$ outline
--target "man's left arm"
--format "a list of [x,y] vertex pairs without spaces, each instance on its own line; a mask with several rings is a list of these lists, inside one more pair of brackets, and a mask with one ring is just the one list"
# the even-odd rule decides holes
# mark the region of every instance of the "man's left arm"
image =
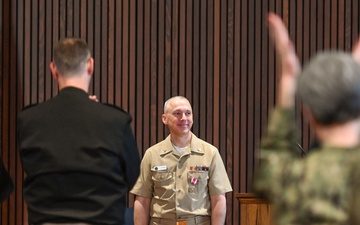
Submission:
[[140,173],[140,157],[139,152],[137,147],[137,143],[133,134],[133,132],[130,125],[130,119],[125,125],[124,129],[123,130],[123,154],[125,167],[126,177],[127,182],[129,191],[134,186]]
[[211,202],[211,208],[212,212],[211,217],[211,224],[214,225],[222,225],[225,223],[226,211],[226,199],[225,194],[217,194],[219,195],[214,195],[210,196]]

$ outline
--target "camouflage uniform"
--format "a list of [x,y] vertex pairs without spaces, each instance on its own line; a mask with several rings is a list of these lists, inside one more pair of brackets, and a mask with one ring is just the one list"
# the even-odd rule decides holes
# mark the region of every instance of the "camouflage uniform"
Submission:
[[354,149],[344,149],[328,147],[323,147],[302,158],[296,145],[296,135],[293,110],[276,108],[270,119],[267,136],[263,140],[261,146],[261,165],[255,177],[254,187],[257,192],[274,203],[275,219],[277,225],[300,224],[359,224],[358,219],[360,212],[357,189],[360,178],[354,179],[359,170],[360,156],[360,152],[358,148]]

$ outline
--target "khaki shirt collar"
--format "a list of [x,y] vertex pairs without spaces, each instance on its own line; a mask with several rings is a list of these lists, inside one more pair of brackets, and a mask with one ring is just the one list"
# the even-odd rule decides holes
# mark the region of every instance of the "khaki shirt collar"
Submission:
[[[191,131],[191,136],[190,149],[187,149],[182,156],[188,155],[192,153],[191,152],[203,155],[204,154],[204,150],[201,145],[199,140],[196,135],[194,135]],[[179,156],[179,154],[174,148],[172,144],[170,139],[170,135],[168,135],[164,142],[163,149],[160,153],[160,156],[163,156],[172,152],[174,153],[174,154]]]

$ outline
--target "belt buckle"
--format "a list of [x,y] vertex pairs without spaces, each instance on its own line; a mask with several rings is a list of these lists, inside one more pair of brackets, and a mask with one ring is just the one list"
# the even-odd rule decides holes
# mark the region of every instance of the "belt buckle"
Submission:
[[187,222],[185,221],[178,221],[177,220],[176,225],[187,225]]

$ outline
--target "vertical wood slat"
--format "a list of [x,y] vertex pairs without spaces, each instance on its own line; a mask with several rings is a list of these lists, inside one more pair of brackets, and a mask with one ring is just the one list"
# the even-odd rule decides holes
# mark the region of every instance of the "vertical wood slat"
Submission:
[[[179,26],[178,24],[179,29],[178,52],[178,62],[178,69],[179,79],[181,79],[185,80],[186,78],[185,74],[186,68],[186,5],[187,1],[181,0],[179,2]],[[185,96],[186,91],[185,90],[185,82],[179,82],[179,95]],[[168,86],[169,84],[165,82],[165,85]],[[172,94],[169,94],[165,96],[169,96]]]
[[214,143],[214,133],[213,135],[214,128],[213,119],[215,114],[214,110],[209,110],[214,108],[213,94],[214,96],[214,76],[213,76],[215,68],[214,63],[214,30],[215,22],[214,10],[215,0],[208,0],[207,3],[207,35],[206,33],[207,44],[206,49],[207,47],[207,65],[206,69],[207,79],[207,84],[205,96],[206,96],[207,102],[205,112],[206,110],[206,140],[210,142],[210,143]]
[[247,182],[241,182],[247,180],[248,167],[247,162],[247,120],[248,122],[247,113],[247,93],[248,89],[247,78],[247,68],[248,60],[247,53],[248,55],[247,47],[248,39],[247,35],[248,11],[248,4],[246,1],[241,4],[241,32],[240,36],[241,40],[241,46],[240,53],[241,51],[240,60],[240,92],[240,96],[238,100],[240,103],[240,128],[241,126],[239,137],[240,135],[240,141],[241,145],[240,148],[240,157],[241,158],[237,159],[240,163],[240,188],[239,192],[247,192]]
[[149,125],[152,117],[152,112],[150,106],[150,85],[151,79],[150,81],[151,69],[151,57],[152,59],[151,50],[150,34],[151,30],[151,7],[152,1],[144,0],[144,42],[143,46],[144,56],[144,79],[143,77],[144,84],[143,91],[144,89],[143,96],[144,111],[143,118],[144,124],[147,123],[148,125],[147,127],[143,127],[144,130],[143,135],[143,148],[140,150],[142,154],[145,152],[146,147],[152,143],[150,135],[149,135],[152,131]]
[[151,20],[151,24],[149,36],[150,36],[150,51],[151,49],[150,56],[151,56],[150,61],[150,66],[149,83],[150,85],[149,89],[150,93],[149,92],[150,98],[148,104],[149,104],[150,114],[150,119],[148,120],[150,124],[150,139],[151,143],[156,142],[157,138],[157,126],[158,122],[157,101],[157,79],[158,67],[162,65],[158,65],[158,56],[159,48],[158,50],[159,45],[158,40],[158,33],[157,33],[159,25],[159,21],[156,19],[158,18],[159,2],[158,0],[151,0],[151,12],[150,16]]
[[[261,98],[261,108],[262,114],[261,112],[260,132],[260,136],[265,135],[266,125],[268,120],[269,112],[269,106],[271,102],[272,98],[272,94],[268,92],[272,91],[271,90],[269,78],[270,71],[269,66],[269,52],[270,50],[268,40],[268,32],[266,26],[261,26],[267,18],[267,14],[269,10],[266,2],[262,1],[261,14],[262,18],[260,22],[260,26],[262,27],[261,34],[261,56],[260,54],[261,60],[261,70],[260,74],[261,78],[260,86]],[[258,152],[256,152],[256,157],[258,157]]]
[[226,84],[227,80],[227,60],[228,56],[227,51],[228,22],[227,17],[227,12],[228,8],[227,5],[227,1],[221,1],[220,6],[220,62],[219,60],[220,66],[220,73],[219,88],[214,90],[217,95],[219,95],[219,103],[214,107],[219,107],[219,114],[215,116],[215,120],[218,124],[219,128],[215,134],[218,136],[219,143],[214,145],[219,147],[220,154],[225,162],[225,154],[224,150],[226,149],[226,129],[227,107],[226,109],[227,102],[226,98],[227,88]]
[[123,45],[122,52],[122,73],[121,80],[122,78],[121,95],[121,105],[127,110],[129,109],[128,100],[129,74],[129,47],[130,38],[129,34],[130,12],[130,0],[124,0],[122,1],[123,5],[122,14],[123,14],[122,33],[122,47]]
[[144,111],[143,101],[144,91],[144,83],[147,81],[144,81],[144,49],[144,8],[144,0],[139,0],[137,3],[137,22],[136,27],[137,25],[136,47],[137,51],[136,58],[136,75],[137,79],[136,84],[136,113],[134,116],[138,119],[134,120],[135,128],[134,132],[137,138],[138,147],[140,150],[141,154],[143,154],[144,138],[143,129],[144,119],[143,115]]
[[[44,39],[45,44],[44,49],[45,47],[44,62],[43,66],[44,68],[44,78],[45,76],[44,92],[45,98],[46,100],[51,98],[52,94],[53,86],[52,88],[53,83],[52,80],[53,82],[52,76],[48,73],[49,67],[50,62],[52,58],[52,43],[51,45],[52,39],[52,16],[51,11],[53,4],[53,2],[49,1],[44,1],[45,3],[45,12],[44,14],[46,19],[44,24],[45,28],[44,34],[45,41]],[[21,45],[21,42],[18,43]]]
[[[123,24],[122,13],[121,13],[123,9],[122,6],[122,1],[115,1],[115,11],[116,9],[115,16],[115,22],[114,20],[115,26],[115,45],[114,47],[116,56],[115,57],[115,74],[122,74],[122,68],[123,64],[121,54],[123,48],[122,47],[122,39],[123,35],[122,24]],[[114,91],[115,95],[114,97],[115,105],[121,105],[121,102],[120,98],[122,89],[120,88],[115,88],[116,87],[121,87],[122,83],[121,78],[121,76],[115,76],[114,86],[115,89]]]
[[[200,61],[200,49],[199,51],[200,43],[199,39],[200,35],[200,18],[201,14],[200,7],[200,1],[192,1],[193,11],[193,16],[192,23],[193,29],[192,44],[193,48],[192,53],[192,59],[191,64],[192,62],[191,85],[191,94],[186,95],[189,99],[192,104],[193,108],[193,115],[199,115],[200,110],[199,109],[200,98],[199,100],[200,85],[199,72],[200,72],[199,68],[200,64],[199,59]],[[200,118],[194,118],[194,122],[192,130],[196,134],[200,137],[199,128],[199,124]]]
[[[230,176],[231,183],[233,183],[233,177],[231,176],[233,173],[233,163],[234,153],[233,149],[234,138],[233,134],[234,126],[234,107],[233,102],[235,98],[234,93],[234,41],[234,37],[235,29],[234,31],[235,4],[234,0],[229,0],[227,6],[227,27],[226,40],[227,44],[226,55],[227,55],[226,60],[226,78],[227,76],[226,85],[226,97],[224,101],[226,105],[226,122],[220,123],[226,128],[225,139],[225,149],[219,148],[220,153],[222,153],[227,172]],[[234,214],[230,211],[227,211],[226,224],[232,224],[232,219],[231,215]],[[234,201],[227,201],[227,208],[232,208]],[[234,198],[233,193],[229,193],[227,197],[233,200]]]
[[[9,65],[9,45],[1,45],[0,49],[1,69],[1,83],[2,87],[0,91],[1,91],[1,120],[7,119],[9,111],[9,100],[5,96],[9,95],[8,90],[9,92],[9,77],[3,75],[10,72],[8,67]],[[11,163],[9,148],[9,137],[3,134],[9,130],[9,121],[5,121],[1,123],[1,144],[2,142],[1,151],[2,157],[5,167],[10,167],[10,161]],[[4,24],[3,29],[0,33],[1,33],[1,38],[0,38],[3,43],[10,43],[10,24]],[[0,21],[5,22],[6,18],[10,18],[10,8],[9,4],[5,2],[0,5],[1,13],[5,16],[0,19]],[[10,201],[6,201],[4,205],[5,208],[2,207],[2,220],[7,223],[11,222],[10,221],[9,208]],[[11,174],[11,169],[9,169],[9,173]]]
[[[199,122],[198,124],[199,130],[206,131],[207,111],[208,111],[206,106],[207,104],[207,75],[208,75],[206,70],[207,64],[207,24],[208,20],[206,16],[207,14],[208,3],[209,1],[205,0],[201,0],[199,3],[199,33],[198,37],[199,43],[199,61],[198,59],[199,67],[199,79],[198,90],[196,91],[198,95],[193,99],[198,99],[198,105],[199,109],[198,111],[198,115],[206,115],[204,116],[200,116],[195,119]],[[205,131],[200,138],[205,139],[207,135]]]
[[191,0],[187,0],[186,3],[186,26],[186,32],[184,33],[186,41],[185,48],[186,57],[185,68],[185,91],[184,96],[188,98],[191,102],[192,85],[192,78],[193,54],[193,42],[194,24],[193,26],[194,12],[193,14],[194,8],[193,1]]
[[[10,50],[16,48],[16,33],[10,31],[14,29],[10,25],[8,34],[10,39],[9,42],[9,51],[10,49],[9,56],[9,74],[16,74],[18,68],[15,62],[19,54],[15,51]],[[16,151],[9,151],[9,165],[11,166],[10,175],[15,175],[15,168],[21,168],[19,161],[14,160],[18,155]],[[10,76],[9,81],[9,93],[8,91],[9,96],[15,96],[18,94],[17,89],[12,87],[17,84],[17,76]],[[14,101],[10,99],[9,104],[8,115],[16,115],[18,107],[17,101]],[[16,136],[8,136],[9,144],[9,148],[6,150],[16,149]],[[9,130],[16,130],[16,117],[12,116],[9,116]],[[14,223],[14,221],[19,220],[14,216],[15,212],[14,208],[9,208],[9,223]],[[10,16],[12,21],[17,21],[14,15],[16,15],[16,7],[11,6],[10,9],[11,14]],[[4,48],[4,53],[6,50]],[[10,203],[11,206],[11,202]]]
[[[251,192],[253,174],[258,164],[256,151],[261,137],[266,131],[267,117],[275,103],[279,68],[275,64],[277,59],[265,25],[265,16],[268,11],[274,11],[283,16],[302,62],[306,62],[316,51],[329,48],[350,50],[358,35],[359,25],[359,4],[357,0],[306,1],[274,0],[267,1],[225,0],[118,0],[80,0],[76,1],[62,0],[0,0],[1,17],[0,56],[1,154],[5,164],[16,183],[16,189],[9,199],[1,205],[0,224],[26,224],[27,213],[22,196],[23,173],[16,148],[16,114],[24,106],[45,101],[57,94],[57,84],[52,80],[49,68],[53,45],[60,38],[67,36],[78,36],[87,40],[95,59],[95,70],[90,92],[97,95],[101,101],[117,105],[130,112],[133,118],[133,127],[141,155],[150,146],[163,139],[168,133],[161,120],[163,102],[171,96],[180,94],[189,98],[193,105],[194,113],[193,133],[218,147],[233,185],[234,192]],[[240,224],[239,205],[233,194],[229,194],[226,224]],[[300,141],[306,150],[312,141],[313,130],[303,118],[299,107],[298,116],[302,121],[302,137]],[[130,206],[134,198],[130,198]]]
[[[238,99],[241,94],[241,88],[240,67],[241,63],[237,63],[241,61],[241,41],[240,36],[241,26],[241,4],[239,0],[235,0],[234,3],[234,50],[234,67],[233,90],[234,99]],[[240,157],[241,152],[237,150],[241,148],[240,137],[236,136],[233,136],[233,149],[232,168],[231,178],[232,185],[234,190],[240,190],[241,176],[239,176],[241,166]],[[233,133],[240,135],[241,125],[241,118],[236,115],[241,115],[241,104],[234,104],[233,108],[234,120]],[[232,213],[235,212],[240,212],[239,203],[233,196],[231,207],[229,207],[233,210],[227,213],[231,215],[227,217],[228,221],[231,217],[231,221],[240,221],[240,213]],[[234,196],[235,192],[231,194]],[[227,224],[230,224],[227,220]]]
[[[253,66],[254,70],[253,100],[254,104],[253,112],[254,116],[253,123],[254,129],[253,148],[252,161],[254,161],[253,168],[256,168],[258,163],[257,158],[258,157],[256,153],[259,146],[259,141],[261,137],[261,115],[265,112],[263,112],[261,107],[264,103],[261,98],[261,94],[263,90],[261,87],[261,68],[262,70],[261,63],[261,58],[262,54],[261,41],[262,36],[261,36],[263,25],[262,27],[263,22],[263,18],[261,8],[261,0],[255,0],[254,3],[255,10],[254,14],[257,15],[254,25],[255,28],[254,31],[255,36],[254,41],[254,57],[253,55],[255,61]],[[254,173],[253,169],[249,175],[248,184],[249,190],[253,189],[252,188],[252,178]]]
[[[170,15],[169,27],[167,27],[166,32],[170,36],[166,35],[170,42],[168,42],[170,49],[170,54],[167,54],[166,61],[167,63],[169,60],[170,71],[169,69],[169,74],[165,73],[166,77],[171,74],[172,82],[171,86],[172,88],[172,95],[179,95],[179,84],[181,82],[178,71],[179,41],[179,31],[178,33],[179,25],[179,0],[169,0],[165,2],[167,6],[166,9],[167,19]],[[157,99],[164,99],[164,95],[159,95]],[[165,84],[162,82],[158,82],[160,87]],[[161,63],[159,60],[159,66]],[[161,21],[160,19],[159,17],[159,21]],[[165,20],[168,21],[168,19]],[[157,104],[160,105],[162,104]]]
[[[130,30],[129,34],[130,38],[130,42],[129,46],[130,52],[129,56],[130,60],[129,65],[130,69],[129,74],[129,96],[128,100],[130,103],[134,103],[136,100],[136,50],[135,52],[136,46],[136,1],[130,1]],[[131,115],[135,115],[136,111],[136,104],[130,104],[128,110]],[[133,122],[132,124],[132,128],[134,131],[135,127],[135,125]]]
[[[99,21],[99,31],[101,32],[101,36],[103,35],[107,37],[105,38],[101,38],[99,42],[101,49],[100,58],[95,58],[96,62],[100,62],[96,65],[100,65],[100,73],[96,73],[99,78],[99,87],[98,85],[99,90],[101,90],[99,95],[98,95],[100,100],[104,101],[109,102],[109,98],[108,100],[109,95],[108,90],[112,88],[108,88],[108,81],[112,74],[108,73],[108,66],[111,62],[111,59],[108,58],[108,52],[110,52],[110,49],[108,47],[108,42],[110,38],[109,33],[109,26],[108,22],[109,18],[109,2],[108,0],[104,0],[100,2],[102,3],[98,5],[96,5],[100,8],[98,17],[103,19],[98,19]],[[103,76],[104,73],[107,76]]]
[[[136,100],[136,68],[136,52],[135,50],[131,51],[131,49],[136,49],[136,17],[136,10],[135,1],[130,1],[130,44],[129,46],[130,50],[130,54],[129,59],[130,57],[129,67],[131,68],[129,72],[129,83],[130,81],[129,88],[129,102],[135,102]],[[129,108],[128,110],[131,115],[135,115],[136,113],[136,104],[130,104]],[[134,197],[133,195],[130,195],[129,201],[128,205],[132,207],[133,207]],[[135,123],[131,123],[133,131],[135,131]]]
[[[254,157],[254,126],[255,118],[254,114],[256,113],[254,110],[255,104],[254,100],[254,95],[255,89],[254,91],[255,83],[254,77],[255,67],[255,56],[254,52],[255,46],[255,27],[254,25],[257,17],[255,14],[255,5],[254,1],[249,1],[248,6],[248,13],[249,13],[248,17],[247,32],[248,37],[247,46],[248,53],[247,58],[246,73],[241,75],[247,76],[247,102],[246,106],[247,116],[246,128],[247,132],[246,136],[247,142],[246,150],[247,158],[247,169],[246,180],[252,180],[252,171],[254,167],[253,163]],[[246,190],[250,190],[252,183],[250,182],[246,182]]]
[[93,27],[93,33],[88,34],[93,36],[93,42],[92,44],[93,48],[94,66],[93,87],[93,93],[97,96],[99,96],[99,101],[104,101],[103,96],[101,92],[102,70],[103,66],[105,66],[103,63],[102,53],[104,46],[103,47],[101,43],[102,39],[101,37],[102,31],[101,21],[102,23],[103,18],[106,18],[106,15],[103,17],[102,12],[102,6],[101,0],[94,0],[93,5],[92,18],[93,16],[93,24],[88,24]]
[[[158,42],[159,44],[157,48],[158,50],[158,63],[157,82],[156,80],[157,87],[165,87],[163,88],[159,88],[156,93],[157,99],[159,103],[156,106],[156,111],[154,111],[155,115],[159,115],[163,111],[163,107],[159,100],[164,98],[164,95],[171,95],[170,92],[173,89],[171,83],[171,78],[173,77],[168,75],[171,74],[171,62],[171,57],[172,35],[171,31],[173,26],[171,23],[172,7],[173,1],[165,0],[160,0],[158,9],[159,9],[157,18],[158,22]],[[164,130],[160,123],[162,122],[158,116],[156,122],[157,131],[156,135],[156,139],[164,134]]]
[[[351,4],[349,11],[352,9],[351,26],[350,28],[352,32],[352,41],[357,40],[358,36],[359,28],[359,3],[358,1],[354,1],[350,0]],[[351,22],[349,21],[347,21],[347,24]]]
[[106,54],[106,56],[108,59],[107,67],[108,75],[107,80],[108,86],[104,88],[107,92],[106,97],[108,103],[111,104],[115,104],[115,98],[116,98],[114,90],[116,86],[115,79],[115,65],[116,51],[114,47],[116,42],[115,37],[115,28],[116,24],[114,19],[110,19],[115,17],[116,8],[115,4],[116,4],[115,0],[109,0],[108,6],[107,11],[108,9],[108,42],[106,47],[108,50]]
[[213,33],[214,41],[214,49],[213,54],[214,62],[213,76],[213,96],[212,94],[213,102],[213,120],[211,121],[213,124],[213,140],[212,144],[216,145],[214,146],[219,146],[219,138],[217,134],[219,133],[219,124],[217,116],[219,115],[219,102],[220,102],[218,90],[219,90],[220,76],[220,21],[220,10],[221,0],[214,0],[214,35]]

